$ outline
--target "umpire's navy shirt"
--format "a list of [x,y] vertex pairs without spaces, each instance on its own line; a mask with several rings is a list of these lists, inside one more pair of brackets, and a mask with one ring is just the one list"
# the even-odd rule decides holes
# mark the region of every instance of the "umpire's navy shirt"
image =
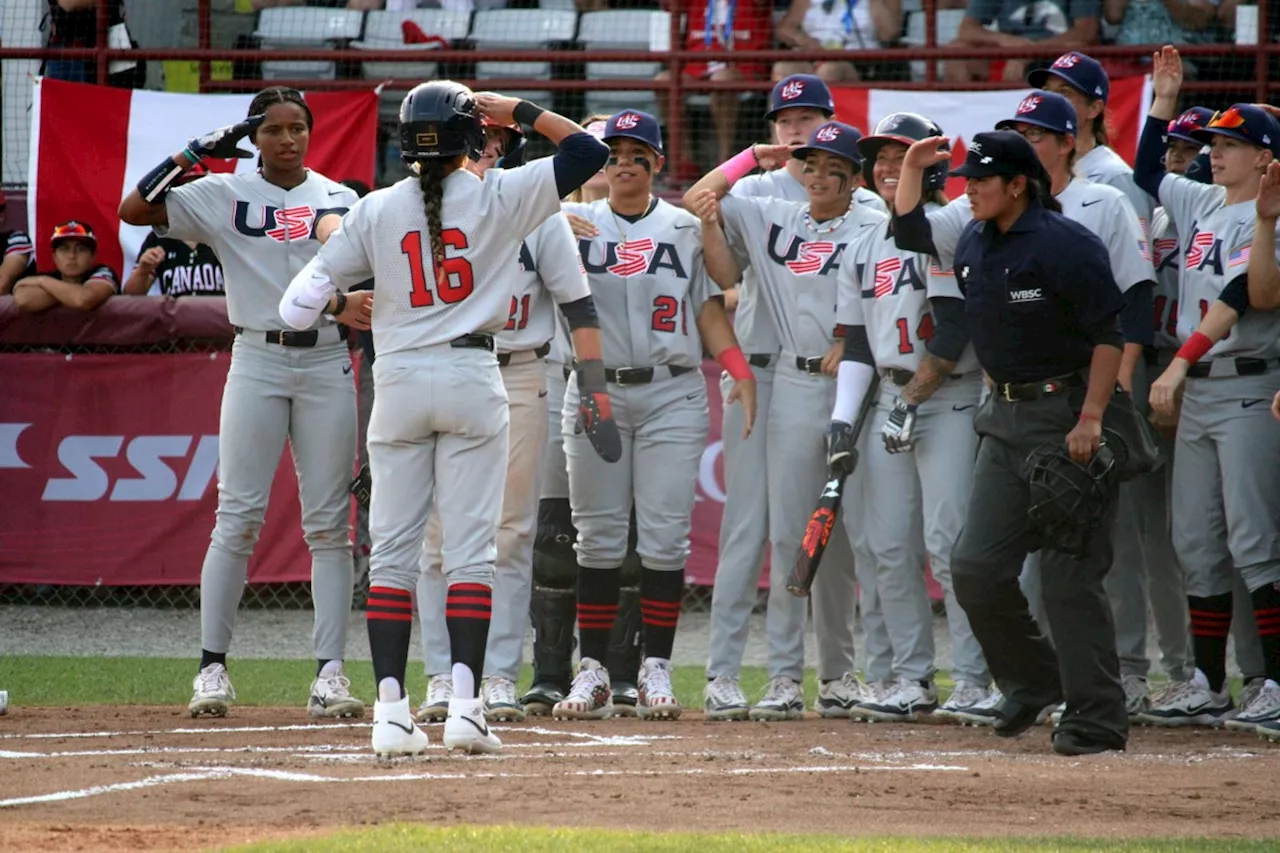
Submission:
[[980,365],[996,383],[1038,382],[1088,367],[1099,332],[1109,329],[1124,306],[1123,297],[1113,277],[1106,248],[1086,227],[1035,203],[1002,235],[992,222],[971,221],[957,243],[954,269],[965,300],[967,327]]

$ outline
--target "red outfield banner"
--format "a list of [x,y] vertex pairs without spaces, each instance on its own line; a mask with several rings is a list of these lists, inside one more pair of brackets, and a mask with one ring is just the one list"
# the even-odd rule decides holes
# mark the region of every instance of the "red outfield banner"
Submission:
[[[219,408],[231,354],[198,354],[66,356],[38,354],[6,354],[4,392],[0,397],[0,485],[9,503],[0,519],[0,583],[91,585],[197,585],[216,510]],[[295,473],[286,447],[275,478],[265,525],[249,569],[250,583],[310,580],[310,558],[302,537]],[[719,368],[710,363],[704,367],[710,400],[710,436],[698,475],[698,500],[694,512],[693,551],[686,574],[690,583],[711,584],[714,577],[723,494],[720,435]]]

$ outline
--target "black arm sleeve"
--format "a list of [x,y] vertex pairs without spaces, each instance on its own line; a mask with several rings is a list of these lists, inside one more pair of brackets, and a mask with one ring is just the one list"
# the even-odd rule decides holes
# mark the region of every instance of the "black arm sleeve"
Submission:
[[1148,117],[1142,131],[1134,165],[1134,182],[1153,198],[1159,201],[1159,186],[1166,173],[1163,162],[1166,144],[1166,133],[1169,121]]
[[964,313],[964,300],[952,297],[930,297],[930,302],[934,323],[933,336],[927,344],[927,350],[936,357],[953,364],[958,361],[969,340]]
[[1240,317],[1244,316],[1249,307],[1247,283],[1247,273],[1237,277],[1229,282],[1221,293],[1218,299],[1235,310]]
[[1112,346],[1118,349],[1123,349],[1124,340],[1115,316],[1109,316],[1082,330],[1085,337],[1093,347],[1104,345]]
[[842,355],[842,361],[857,362],[873,366],[875,364],[865,325],[852,326],[844,325],[844,347]]
[[893,217],[892,226],[895,245],[900,249],[908,251],[926,253],[936,256],[937,252],[932,239],[932,229],[923,205],[922,203],[905,215],[899,215],[895,212]]
[[588,295],[572,302],[560,304],[559,308],[566,319],[571,330],[583,328],[599,328],[599,320],[592,296]]
[[1124,294],[1125,305],[1119,316],[1119,321],[1125,342],[1139,344],[1145,347],[1153,345],[1154,339],[1154,326],[1153,322],[1154,310],[1153,294],[1154,282],[1144,281],[1132,286]]
[[603,168],[608,157],[609,148],[586,132],[579,132],[569,135],[560,142],[557,153],[553,157],[553,166],[559,195],[563,197],[582,186],[589,179]]

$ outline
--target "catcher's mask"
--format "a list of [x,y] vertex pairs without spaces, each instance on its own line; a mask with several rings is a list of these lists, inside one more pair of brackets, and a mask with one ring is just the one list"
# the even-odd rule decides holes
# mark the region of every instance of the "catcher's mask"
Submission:
[[1047,442],[1034,449],[1024,460],[1022,474],[1029,486],[1028,520],[1039,535],[1044,546],[1081,560],[1087,553],[1092,537],[1105,518],[1117,480],[1117,456],[1105,436],[1098,452],[1088,464],[1081,464],[1072,459],[1064,441]]

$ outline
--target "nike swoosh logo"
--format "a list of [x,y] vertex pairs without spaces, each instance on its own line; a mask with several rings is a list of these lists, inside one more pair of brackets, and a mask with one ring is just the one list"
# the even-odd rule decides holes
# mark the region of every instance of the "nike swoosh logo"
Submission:
[[953,411],[960,412],[975,408],[975,405],[971,404],[969,405],[957,406],[953,405]]
[[298,301],[297,297],[295,297],[291,300],[293,305],[300,308],[307,310],[316,310],[317,306],[310,305],[302,303]]
[[347,192],[344,190],[332,190],[327,192],[330,196],[343,195]]
[[490,733],[487,724],[480,724],[470,717],[463,716],[462,719],[471,724],[475,728],[484,736],[488,737]]
[[1100,202],[1102,199],[1097,199],[1090,201],[1081,203],[1081,207],[1087,207]]
[[407,734],[413,734],[414,730],[413,726],[407,726],[395,721],[387,720],[386,723],[395,727],[403,731]]
[[1252,400],[1245,400],[1241,402],[1241,407],[1246,409],[1256,405],[1260,403],[1266,402],[1265,399],[1254,399]]
[[343,366],[342,370],[344,375],[351,373],[352,369],[352,365],[347,364]]
[[548,394],[548,389],[544,389],[538,392],[540,393],[538,394],[539,398],[543,398],[547,396]]
[[678,225],[674,226],[674,230],[685,230],[694,228],[698,226],[691,224],[686,224],[682,225]]

